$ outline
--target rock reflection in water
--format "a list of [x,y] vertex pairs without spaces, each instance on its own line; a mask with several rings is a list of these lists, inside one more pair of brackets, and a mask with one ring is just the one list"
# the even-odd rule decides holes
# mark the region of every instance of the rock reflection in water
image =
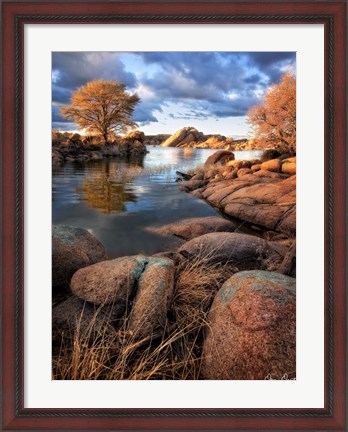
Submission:
[[126,211],[125,203],[130,202],[136,202],[137,196],[131,190],[129,183],[139,176],[143,174],[143,168],[136,164],[131,164],[127,167],[106,161],[105,163],[102,163],[99,170],[91,171],[89,176],[84,177],[82,184],[76,188],[76,192],[81,195],[81,200],[86,202],[87,205],[104,213],[121,212]]

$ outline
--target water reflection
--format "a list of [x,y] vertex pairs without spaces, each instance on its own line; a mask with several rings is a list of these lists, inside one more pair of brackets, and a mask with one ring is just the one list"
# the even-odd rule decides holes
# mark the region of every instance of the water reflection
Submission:
[[[176,170],[185,171],[203,163],[216,150],[149,147],[150,152],[144,158],[124,160],[116,159],[78,163],[68,163],[53,169],[52,186],[52,213],[53,223],[77,226],[90,230],[105,246],[110,257],[114,257],[142,253],[149,254],[172,249],[176,239],[164,237],[150,232],[147,228],[175,222],[187,218],[209,216],[216,214],[215,210],[206,203],[180,191],[176,182]],[[241,152],[236,158],[254,158],[259,156],[254,152]]]
[[139,165],[131,164],[126,168],[122,165],[107,161],[104,163],[100,163],[98,168],[91,171],[88,176],[84,177],[81,185],[76,188],[76,192],[81,195],[81,201],[85,201],[87,205],[100,211],[103,213],[120,212],[126,211],[125,202],[136,202],[137,196],[133,193],[129,183],[142,173],[143,169]]

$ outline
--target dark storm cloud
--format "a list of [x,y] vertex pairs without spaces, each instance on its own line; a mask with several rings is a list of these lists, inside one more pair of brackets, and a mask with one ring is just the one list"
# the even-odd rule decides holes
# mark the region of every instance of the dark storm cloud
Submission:
[[257,52],[252,53],[248,53],[248,57],[250,64],[254,66],[261,71],[268,79],[269,83],[275,83],[279,82],[280,78],[283,73],[282,66],[286,65],[290,65],[295,66],[296,57],[296,53],[292,52],[269,52],[265,53]]
[[147,124],[151,122],[158,122],[158,120],[154,113],[154,112],[159,111],[157,112],[162,112],[162,108],[160,103],[141,102],[135,109],[133,113],[133,120],[138,123]]
[[84,84],[89,81],[99,79],[114,80],[118,80],[133,88],[136,84],[136,77],[131,73],[126,71],[124,66],[117,53],[99,52],[65,52],[61,53],[53,53],[52,60],[52,66],[53,76],[57,70],[55,85],[72,90]]
[[61,105],[59,104],[56,104],[52,105],[52,128],[55,129],[72,130],[76,130],[77,126],[75,125],[70,121],[64,118],[60,115],[60,111]]
[[[159,100],[164,100],[172,102],[184,101],[197,105],[199,101],[209,111],[205,112],[209,116],[224,117],[245,115],[250,107],[259,101],[258,96],[262,95],[269,84],[279,81],[280,77],[284,72],[284,66],[294,65],[295,59],[295,53],[224,53],[211,52],[205,53],[167,52],[145,53],[137,53],[147,65],[156,64],[159,68],[157,73],[149,75],[145,73],[142,78],[142,82],[155,92]],[[174,118],[178,118],[177,112]],[[187,114],[182,118],[187,118]]]
[[254,74],[244,79],[244,82],[248,84],[255,84],[261,81],[262,78],[261,77],[259,74]]
[[60,87],[54,84],[52,86],[52,101],[59,103],[67,104],[69,101],[71,97],[71,90],[69,89]]
[[[98,79],[115,80],[121,81],[130,87],[135,87],[137,83],[135,75],[126,71],[124,65],[119,58],[118,53],[98,52],[61,52],[52,54],[52,103],[68,104],[70,100],[72,91],[89,81]],[[53,107],[52,114],[53,127],[57,128],[70,122],[59,115],[59,110]]]
[[[199,86],[201,91],[208,91],[203,86],[207,86],[212,94],[214,89],[221,91],[227,92],[233,89],[241,89],[243,85],[241,78],[246,75],[246,72],[240,63],[238,56],[231,54],[210,52],[206,53],[202,52],[190,53],[178,52],[168,52],[164,53],[139,53],[145,63],[150,64],[154,62],[161,66],[165,73],[158,72],[152,79],[154,85],[157,80],[156,87],[160,86],[165,80],[171,79],[175,82],[179,82],[178,77],[189,79],[194,85],[194,90]],[[178,91],[181,98],[183,89],[181,86],[176,85],[174,88],[170,85],[169,90],[174,92]]]
[[[165,112],[165,106],[184,105],[184,109],[180,109],[167,115],[172,118],[194,119],[216,117],[244,116],[252,105],[259,103],[262,96],[270,84],[277,83],[288,66],[295,68],[296,54],[285,52],[260,52],[240,53],[218,52],[145,52],[133,53],[134,63],[126,59],[123,53],[85,52],[81,53],[54,53],[52,68],[53,75],[52,94],[53,102],[57,104],[67,104],[73,90],[91,80],[103,78],[123,81],[131,92],[138,89],[141,101],[134,111],[133,120],[141,124],[158,122],[158,112]],[[56,124],[67,122],[59,114],[57,109],[53,115]]]
[[249,59],[261,68],[265,67],[267,68],[285,61],[289,61],[294,62],[296,57],[296,53],[292,52],[254,52],[250,53],[246,53]]

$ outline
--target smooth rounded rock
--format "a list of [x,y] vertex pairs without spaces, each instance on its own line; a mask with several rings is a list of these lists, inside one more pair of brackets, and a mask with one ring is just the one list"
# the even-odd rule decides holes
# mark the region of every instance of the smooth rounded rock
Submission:
[[209,323],[208,330],[203,349],[202,375],[203,379],[218,380],[263,380],[267,378],[280,379],[284,377],[295,378],[296,374],[296,300],[295,279],[278,273],[254,270],[250,271],[239,272],[226,281],[216,296],[208,317]]
[[112,260],[104,261],[84,268],[77,271],[72,278],[70,287],[72,292],[81,299],[96,304],[119,304],[125,308],[128,302],[134,293],[137,281],[140,277],[148,261],[146,257],[140,255],[138,256],[123,257]]
[[173,296],[175,267],[173,261],[167,258],[155,258],[151,257],[146,267],[139,280],[137,292],[134,300],[134,304],[129,317],[128,330],[132,332],[133,336],[138,337],[142,337],[151,336],[156,330],[163,329],[166,323],[168,310]]
[[212,165],[219,163],[222,164],[235,159],[234,155],[231,151],[221,150],[214,153],[210,156],[207,159],[204,165],[206,169],[207,168]]
[[282,172],[286,174],[293,175],[297,174],[296,173],[296,162],[289,162],[285,161],[282,165]]
[[264,162],[261,165],[261,169],[264,170],[275,172],[280,172],[282,164],[280,159],[271,159],[271,160]]
[[81,228],[71,226],[59,225],[54,225],[52,229],[52,282],[53,288],[60,288],[68,287],[73,274],[79,269],[106,259],[107,258],[105,249],[99,240],[86,230]]
[[258,261],[261,266],[262,259],[273,253],[270,243],[266,242],[265,240],[255,236],[245,234],[235,233],[220,232],[207,234],[196,238],[185,243],[179,248],[178,253],[189,259],[199,257],[207,264],[219,262],[224,263],[231,263],[235,265],[240,269],[250,268],[250,266],[254,267]]

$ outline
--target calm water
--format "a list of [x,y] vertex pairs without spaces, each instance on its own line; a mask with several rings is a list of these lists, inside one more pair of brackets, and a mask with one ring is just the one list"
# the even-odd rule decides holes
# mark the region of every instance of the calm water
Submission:
[[[176,239],[167,238],[151,232],[146,229],[193,217],[200,217],[216,215],[216,211],[205,202],[179,190],[179,185],[176,181],[176,170],[184,172],[205,162],[208,156],[216,151],[208,149],[190,149],[149,147],[150,153],[141,158],[129,160],[112,159],[79,163],[68,163],[61,167],[53,169],[52,190],[52,211],[54,224],[64,224],[86,228],[104,244],[110,257],[114,257],[141,253],[150,254],[169,249],[177,243]],[[250,159],[259,157],[260,152],[251,151],[235,152],[236,159]]]

